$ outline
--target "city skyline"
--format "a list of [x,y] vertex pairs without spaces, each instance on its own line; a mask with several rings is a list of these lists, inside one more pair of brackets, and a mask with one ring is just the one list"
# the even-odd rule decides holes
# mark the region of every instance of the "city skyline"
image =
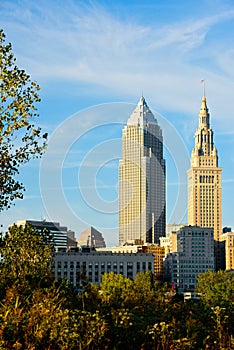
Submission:
[[[64,132],[64,122],[79,111],[75,127],[78,133],[82,128],[82,134],[77,143],[67,144],[62,136],[49,168],[42,168],[47,162],[33,161],[22,169],[20,176],[26,187],[25,200],[15,202],[15,206],[1,214],[1,221],[5,226],[20,219],[45,219],[58,221],[67,226],[78,234],[88,226],[94,226],[102,232],[108,245],[116,243],[118,236],[117,222],[118,214],[110,214],[108,210],[116,212],[117,203],[118,161],[121,151],[121,130],[130,112],[138,100],[142,90],[153,112],[157,111],[168,123],[165,128],[159,120],[164,138],[169,146],[169,125],[173,131],[184,152],[182,160],[171,148],[166,146],[165,153],[167,164],[167,222],[171,222],[180,186],[187,187],[186,178],[187,167],[193,144],[193,135],[196,127],[202,93],[201,78],[206,80],[206,93],[215,135],[215,143],[219,151],[219,162],[223,170],[223,226],[234,226],[231,204],[234,187],[233,170],[233,143],[234,127],[232,123],[233,97],[233,64],[232,55],[233,45],[232,34],[234,26],[234,6],[228,1],[202,1],[176,4],[172,1],[160,1],[153,5],[151,1],[133,3],[118,1],[113,5],[106,1],[90,2],[89,3],[70,1],[65,4],[59,1],[33,3],[29,1],[3,1],[0,5],[0,11],[3,29],[6,35],[6,40],[12,43],[18,66],[26,70],[41,86],[41,102],[38,106],[40,117],[37,122],[44,130],[49,132],[49,140],[53,139],[54,135]],[[48,209],[41,199],[41,177],[43,171],[53,174],[52,166],[56,167],[56,160],[62,147],[68,145],[60,170],[62,189],[71,210],[81,218],[81,224],[67,216],[63,216],[59,207],[60,198],[56,197],[57,188],[46,194],[53,196],[53,205],[58,217],[48,217]],[[102,197],[102,212],[89,212],[92,192],[88,190],[94,186],[97,197]],[[79,172],[79,181],[84,178],[81,188],[83,192],[75,197]],[[113,146],[112,152],[108,149],[108,154],[103,155],[103,143]],[[94,171],[96,180],[87,182],[90,171]],[[105,117],[100,116],[101,104],[103,104]],[[186,216],[181,213],[181,222],[186,222]],[[179,171],[184,172],[183,176],[178,176]]]

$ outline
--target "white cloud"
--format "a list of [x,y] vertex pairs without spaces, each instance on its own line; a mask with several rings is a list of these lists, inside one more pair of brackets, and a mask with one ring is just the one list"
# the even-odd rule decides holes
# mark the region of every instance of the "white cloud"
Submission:
[[164,26],[164,28],[156,32],[158,39],[153,46],[156,47],[170,46],[173,44],[177,44],[179,49],[184,49],[184,51],[187,51],[197,47],[203,44],[209,31],[212,27],[221,22],[234,18],[234,10],[228,10],[212,16],[207,17],[206,14],[203,18],[201,15],[198,19],[183,20],[185,21],[181,22]]
[[[172,118],[175,126],[186,141],[190,140],[197,124],[194,120],[199,112],[202,89],[199,80],[206,79],[208,105],[210,109],[212,121],[216,120],[215,137],[234,133],[233,114],[233,96],[234,84],[233,80],[234,64],[233,22],[234,16],[233,6],[220,3],[224,10],[211,2],[210,12],[198,2],[196,11],[179,16],[162,20],[155,14],[155,21],[142,21],[130,14],[127,18],[121,17],[95,3],[69,0],[65,2],[40,0],[40,2],[22,0],[18,2],[2,0],[0,4],[1,25],[7,34],[7,40],[11,41],[20,67],[25,67],[32,77],[37,79],[45,88],[44,94],[50,93],[62,101],[64,93],[76,100],[80,101],[84,95],[92,100],[95,95],[103,96],[103,101],[108,96],[124,96],[125,100],[133,102],[143,89],[151,108],[166,112],[171,111],[176,115]],[[51,163],[44,163],[50,173],[56,167],[61,168],[61,157],[66,149],[71,153],[70,144],[64,134],[73,139],[78,124],[82,130],[90,129],[98,118],[97,113],[86,118],[81,118],[74,124],[66,129],[59,125],[55,132],[59,141],[48,151],[52,154]],[[125,115],[119,112],[119,117],[110,109],[109,114],[113,120],[126,121]],[[67,167],[78,166],[80,161],[74,156],[63,165]],[[58,122],[54,113],[48,121],[52,124]],[[86,165],[95,167],[96,163],[88,159]],[[20,217],[25,216],[30,217],[27,213],[19,213]],[[171,180],[170,187],[177,185]]]
[[226,183],[234,183],[234,178],[230,178],[232,179],[225,179],[221,182]]
[[[208,85],[208,95],[212,97],[212,105],[215,112],[213,119],[223,112],[225,121],[219,128],[225,127],[225,122],[232,118],[228,106],[232,100],[234,61],[231,54],[234,48],[230,46],[229,33],[211,40],[214,29],[234,19],[234,10],[230,8],[222,11],[218,8],[210,15],[200,12],[179,22],[165,23],[161,28],[157,23],[157,17],[154,24],[137,23],[130,17],[129,21],[121,20],[98,4],[92,3],[87,4],[70,1],[65,4],[54,5],[49,6],[47,2],[38,4],[25,1],[20,5],[8,6],[4,9],[3,26],[13,41],[19,59],[38,80],[71,82],[93,84],[97,86],[97,93],[100,93],[100,84],[104,94],[110,89],[124,93],[129,96],[139,95],[139,90],[143,89],[155,105],[172,110],[179,110],[190,113],[196,112],[195,96],[201,95],[200,79],[206,78]],[[227,39],[228,44],[224,46]]]
[[[81,162],[75,160],[73,161],[69,161],[64,164],[63,169],[78,168],[82,167],[83,168],[94,168],[98,170],[99,170],[103,168],[108,169],[118,169],[118,164],[116,163],[108,163],[97,161],[98,162],[93,161],[89,161]],[[96,156],[98,157],[99,155],[97,154]]]
[[[80,185],[82,186],[76,185],[78,186],[63,186],[63,190],[76,190],[80,189],[81,190],[86,189],[94,191],[94,186],[92,185]],[[111,185],[110,183],[110,185],[106,184],[98,184],[95,186],[95,190],[98,189],[116,189],[116,184]]]

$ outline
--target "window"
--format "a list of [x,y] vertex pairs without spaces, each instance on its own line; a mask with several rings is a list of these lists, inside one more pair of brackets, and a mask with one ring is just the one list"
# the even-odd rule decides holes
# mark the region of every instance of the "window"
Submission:
[[111,262],[108,262],[107,265],[107,272],[110,272],[111,270]]

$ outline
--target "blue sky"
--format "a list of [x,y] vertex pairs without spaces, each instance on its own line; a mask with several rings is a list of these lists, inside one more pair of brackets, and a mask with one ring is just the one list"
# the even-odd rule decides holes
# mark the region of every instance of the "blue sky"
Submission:
[[75,231],[77,235],[88,226],[93,225],[104,233],[107,244],[111,245],[117,243],[118,207],[118,160],[121,155],[121,131],[135,105],[143,93],[149,105],[154,112],[162,129],[165,142],[165,156],[167,163],[167,222],[186,222],[186,171],[189,166],[189,157],[194,144],[193,136],[197,126],[202,94],[201,79],[205,79],[207,100],[220,165],[223,169],[223,226],[234,226],[232,203],[234,186],[233,166],[234,162],[234,127],[233,118],[234,98],[234,8],[233,1],[200,0],[196,1],[103,1],[13,1],[2,0],[0,4],[1,25],[13,47],[18,66],[25,69],[41,87],[41,102],[38,106],[40,116],[37,123],[50,135],[48,150],[42,161],[33,161],[22,168],[20,176],[26,187],[25,199],[16,201],[15,206],[1,214],[1,221],[5,226],[21,219],[45,219],[57,221]]

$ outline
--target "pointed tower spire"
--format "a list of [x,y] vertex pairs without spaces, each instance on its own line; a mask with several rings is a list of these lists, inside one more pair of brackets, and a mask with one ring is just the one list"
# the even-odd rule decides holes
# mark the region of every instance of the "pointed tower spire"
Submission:
[[202,126],[200,127],[205,128],[209,129],[210,125],[209,118],[209,111],[207,107],[206,101],[205,90],[205,80],[201,80],[201,82],[203,85],[203,91],[202,104],[200,109],[199,118],[199,126]]
[[[206,97],[204,95],[202,98],[202,102],[199,114],[199,124],[195,134],[195,145],[194,149],[197,151],[195,153],[199,155],[210,156],[213,154],[213,150],[214,146],[213,141],[213,132],[211,128],[210,127],[210,117],[209,112],[206,101]],[[191,159],[192,163],[196,159],[192,157]]]

